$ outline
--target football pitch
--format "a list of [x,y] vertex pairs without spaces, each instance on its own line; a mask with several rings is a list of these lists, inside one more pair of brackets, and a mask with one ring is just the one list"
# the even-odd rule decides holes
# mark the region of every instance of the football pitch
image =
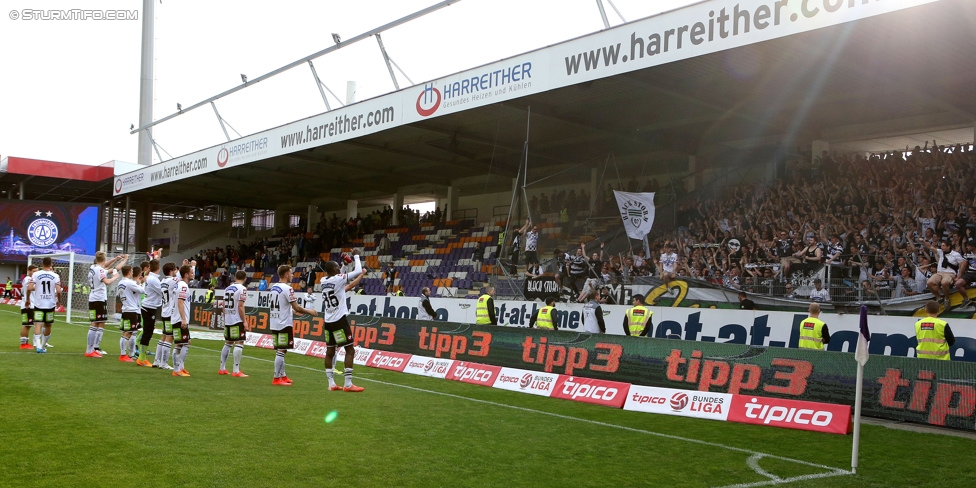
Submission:
[[364,393],[329,392],[321,360],[289,353],[287,360],[291,387],[271,386],[273,351],[247,347],[241,369],[251,378],[217,376],[221,342],[193,340],[186,366],[192,377],[172,377],[169,372],[117,362],[118,334],[108,328],[102,346],[110,354],[100,359],[82,357],[87,327],[56,322],[48,355],[18,350],[19,315],[12,306],[0,309],[0,486],[376,486],[678,486],[701,487],[786,485],[791,486],[976,486],[976,440],[863,425],[858,475],[849,474],[852,437],[632,412],[357,366],[355,383],[366,388]]

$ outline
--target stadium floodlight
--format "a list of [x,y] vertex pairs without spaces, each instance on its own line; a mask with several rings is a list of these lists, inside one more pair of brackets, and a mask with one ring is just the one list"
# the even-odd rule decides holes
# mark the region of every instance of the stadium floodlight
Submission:
[[247,82],[247,77],[246,75],[242,73],[240,76],[241,76],[242,82],[246,84]]
[[335,33],[332,33],[331,36],[337,46],[338,47],[340,46],[341,40],[339,34]]

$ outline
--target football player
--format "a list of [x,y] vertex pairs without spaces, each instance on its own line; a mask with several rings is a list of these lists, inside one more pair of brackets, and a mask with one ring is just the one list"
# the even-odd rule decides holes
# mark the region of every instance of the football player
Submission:
[[293,330],[293,312],[315,316],[318,316],[318,312],[299,306],[297,298],[291,285],[292,275],[292,268],[287,265],[283,265],[278,268],[279,281],[271,286],[269,300],[270,304],[271,324],[271,329],[276,355],[274,365],[274,378],[272,384],[282,386],[291,386],[293,382],[287,377],[285,369],[285,357],[287,350],[293,348],[294,343]]
[[20,349],[33,349],[29,339],[30,335],[34,325],[33,314],[33,304],[30,299],[31,294],[27,292],[32,279],[32,275],[37,269],[36,265],[30,264],[22,282],[21,294],[22,306],[21,310],[22,316],[22,327],[20,341]]
[[[117,256],[106,262],[106,254],[100,251],[95,254],[95,262],[90,268],[88,277],[90,289],[89,298],[89,311],[91,325],[89,329],[86,352],[85,356],[99,358],[103,356],[100,347],[100,343],[104,333],[104,328],[107,317],[106,309],[107,293],[106,285],[109,285],[121,277],[119,271],[127,258],[126,254]],[[114,267],[110,274],[107,269]]]
[[42,270],[34,272],[27,291],[32,294],[32,301],[35,307],[34,314],[34,323],[35,327],[34,344],[37,353],[47,353],[47,343],[51,333],[55,311],[59,305],[59,294],[61,283],[59,275],[53,271],[53,261],[49,256],[42,259]]
[[[362,275],[362,267],[358,249],[353,251],[354,269],[351,273],[340,273],[340,268],[338,264],[331,261],[326,263],[325,268],[327,276],[322,278],[322,295],[327,348],[325,363],[326,373],[329,383],[329,388],[334,391],[341,390],[348,392],[362,392],[364,388],[354,385],[352,380],[355,352],[351,330],[347,317],[346,292],[355,287]],[[345,352],[344,387],[339,387],[334,381],[334,360],[338,346],[344,347]]]
[[[246,318],[244,309],[247,293],[244,284],[247,278],[247,272],[240,270],[235,273],[235,283],[226,288],[223,296],[224,330],[225,344],[222,350],[220,368],[217,374],[224,375],[230,374],[234,377],[246,378],[248,375],[240,371],[240,364],[243,352],[244,342],[246,338],[246,331],[250,329],[245,320]],[[233,373],[228,372],[226,368],[226,362],[233,349]]]
[[121,268],[123,278],[117,286],[117,295],[122,303],[122,315],[119,329],[123,332],[120,341],[120,362],[136,362],[133,358],[135,347],[133,333],[138,331],[141,323],[140,306],[140,299],[146,289],[140,284],[143,280],[141,268],[134,268],[128,265]]

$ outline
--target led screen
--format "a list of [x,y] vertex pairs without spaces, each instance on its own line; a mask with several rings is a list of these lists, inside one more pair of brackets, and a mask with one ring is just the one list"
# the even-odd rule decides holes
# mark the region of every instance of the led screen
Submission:
[[80,254],[94,254],[97,249],[98,229],[100,206],[89,204],[76,204],[61,202],[22,201],[0,200],[0,261],[26,261],[28,255],[63,252],[74,252]]

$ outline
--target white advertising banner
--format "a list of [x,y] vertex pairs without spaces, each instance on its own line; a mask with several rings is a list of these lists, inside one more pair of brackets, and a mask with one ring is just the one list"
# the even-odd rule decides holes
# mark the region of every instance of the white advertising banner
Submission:
[[455,360],[426,357],[425,356],[413,355],[402,372],[418,375],[444,379],[447,375]]
[[357,103],[120,175],[116,175],[113,190],[118,195],[301,150],[350,139],[418,121],[606,77],[884,14],[937,1],[925,0],[714,0],[629,23]]
[[522,369],[503,367],[492,386],[500,389],[543,396],[550,396],[559,378],[560,374],[524,370]]
[[733,394],[718,393],[632,385],[623,408],[627,410],[726,421],[732,402]]

